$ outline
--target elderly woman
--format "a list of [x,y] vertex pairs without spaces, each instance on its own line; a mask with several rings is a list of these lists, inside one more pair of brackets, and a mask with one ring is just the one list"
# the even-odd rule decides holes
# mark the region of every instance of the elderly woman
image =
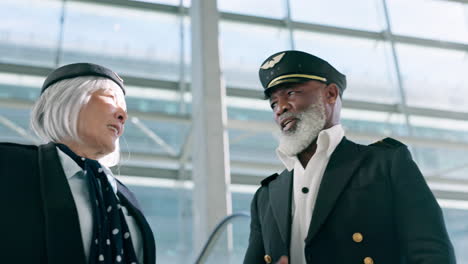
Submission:
[[35,104],[31,114],[32,129],[49,144],[36,146],[7,143],[0,143],[0,171],[3,187],[0,193],[0,206],[3,210],[0,219],[0,259],[2,263],[54,263],[58,264],[109,263],[155,263],[155,245],[152,232],[134,196],[123,184],[116,180],[107,166],[117,165],[119,157],[119,138],[122,134],[127,116],[124,96],[125,92],[123,81],[116,73],[104,67],[88,63],[77,63],[61,67],[49,74],[44,83],[39,100]]

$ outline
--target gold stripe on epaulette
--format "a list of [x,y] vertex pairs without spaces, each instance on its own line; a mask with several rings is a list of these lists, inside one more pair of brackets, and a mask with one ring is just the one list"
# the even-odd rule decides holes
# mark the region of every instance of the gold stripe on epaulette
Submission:
[[289,78],[294,78],[294,77],[311,79],[312,80],[318,80],[323,82],[327,82],[327,80],[326,78],[314,75],[302,74],[289,74],[287,75],[283,75],[276,78],[271,81],[270,82],[267,87],[268,88],[272,87],[281,83],[287,81],[282,79]]

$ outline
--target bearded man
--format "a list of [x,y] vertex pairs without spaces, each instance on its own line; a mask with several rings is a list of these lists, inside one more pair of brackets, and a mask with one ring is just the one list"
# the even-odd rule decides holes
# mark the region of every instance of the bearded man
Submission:
[[275,120],[281,131],[281,135],[277,155],[286,168],[283,172],[270,176],[263,180],[252,201],[249,244],[243,264],[276,263],[311,264],[341,264],[345,263],[384,264],[455,264],[454,252],[445,227],[442,212],[406,146],[396,140],[388,138],[368,146],[357,144],[347,139],[340,123],[341,99],[346,86],[346,77],[324,60],[304,52],[290,50],[273,54],[260,67],[259,74],[266,98],[270,101]]

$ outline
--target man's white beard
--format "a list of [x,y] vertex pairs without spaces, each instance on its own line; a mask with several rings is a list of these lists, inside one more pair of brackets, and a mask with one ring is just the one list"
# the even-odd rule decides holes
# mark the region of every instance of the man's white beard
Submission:
[[295,156],[307,148],[318,136],[321,130],[323,130],[326,121],[325,108],[324,104],[321,98],[319,98],[316,103],[311,105],[303,112],[298,114],[294,114],[287,112],[282,115],[282,119],[290,117],[298,118],[295,125],[290,131],[281,131],[279,146],[279,150],[289,156]]

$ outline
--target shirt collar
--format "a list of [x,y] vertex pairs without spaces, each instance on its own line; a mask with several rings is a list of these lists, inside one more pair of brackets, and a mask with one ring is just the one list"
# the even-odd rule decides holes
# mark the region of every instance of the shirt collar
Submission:
[[[70,157],[57,147],[57,151],[67,180],[69,180],[74,176],[75,176],[77,172],[82,171],[82,168]],[[111,170],[102,164],[101,166],[107,177],[107,178],[113,189],[114,193],[117,193],[117,183]]]
[[[318,136],[317,141],[317,148],[316,153],[325,152],[327,159],[331,156],[333,152],[341,141],[344,136],[344,131],[340,123],[332,127],[321,131]],[[288,171],[291,171],[299,160],[298,161],[297,155],[293,156],[288,156],[277,147],[276,152],[278,157],[285,166]]]
[[72,178],[76,173],[82,170],[80,166],[70,157],[57,147],[57,151],[66,177],[68,179]]

